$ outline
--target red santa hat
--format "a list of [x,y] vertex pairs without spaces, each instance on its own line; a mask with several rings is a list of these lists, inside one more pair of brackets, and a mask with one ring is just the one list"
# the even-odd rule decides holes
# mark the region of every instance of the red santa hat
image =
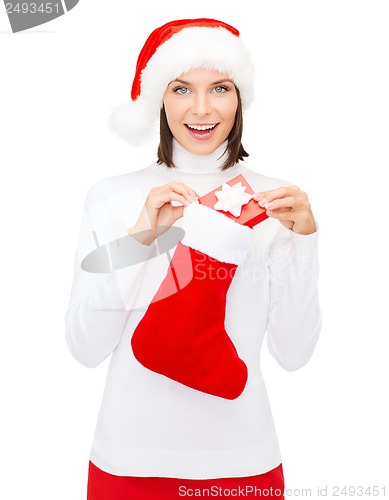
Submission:
[[205,68],[217,71],[228,75],[239,89],[244,111],[248,108],[254,97],[254,68],[250,55],[241,40],[238,30],[222,21],[204,18],[172,21],[154,30],[149,36],[138,57],[131,93],[132,102],[120,106],[114,109],[109,118],[110,128],[123,139],[136,146],[154,134],[158,122],[164,94],[169,83],[192,69]]

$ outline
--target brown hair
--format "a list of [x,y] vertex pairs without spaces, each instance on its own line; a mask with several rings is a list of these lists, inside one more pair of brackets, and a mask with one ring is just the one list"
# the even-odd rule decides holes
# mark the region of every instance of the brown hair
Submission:
[[[223,171],[233,166],[240,160],[244,161],[244,157],[248,157],[249,155],[245,150],[241,142],[243,127],[243,120],[242,105],[239,90],[236,88],[238,103],[234,125],[233,126],[228,137],[228,141],[226,149],[228,152],[228,156],[221,169]],[[176,167],[173,162],[173,136],[169,127],[168,124],[164,106],[162,106],[160,114],[160,141],[157,154],[157,163],[159,164],[163,163],[168,167],[172,168]]]

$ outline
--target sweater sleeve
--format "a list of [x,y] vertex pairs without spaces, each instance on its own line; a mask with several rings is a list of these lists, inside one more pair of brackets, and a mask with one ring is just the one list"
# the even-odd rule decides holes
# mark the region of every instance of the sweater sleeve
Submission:
[[[64,317],[66,340],[71,353],[82,364],[89,367],[95,367],[111,354],[120,340],[129,314],[136,302],[137,292],[147,267],[147,262],[155,250],[155,245],[143,245],[127,234],[121,238],[116,238],[112,232],[111,215],[107,209],[107,201],[91,202],[95,197],[95,192],[101,188],[98,182],[89,192],[85,202],[74,261],[73,281],[68,306]],[[109,240],[124,246],[125,251],[136,256],[137,263],[118,271],[115,254],[110,251]]]
[[270,251],[270,308],[267,332],[267,343],[270,352],[282,367],[290,371],[299,369],[308,362],[314,351],[321,329],[321,312],[318,299],[318,286],[319,268],[317,254],[318,232],[308,235],[299,235],[281,226],[278,240]]

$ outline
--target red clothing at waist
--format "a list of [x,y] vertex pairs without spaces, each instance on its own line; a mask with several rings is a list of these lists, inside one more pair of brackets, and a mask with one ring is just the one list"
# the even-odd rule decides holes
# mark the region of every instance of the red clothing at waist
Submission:
[[209,497],[220,498],[242,497],[247,498],[265,498],[284,500],[284,480],[282,464],[268,472],[260,475],[236,478],[200,479],[202,480],[172,478],[115,476],[103,471],[90,462],[89,464],[88,493],[87,500],[178,500],[182,498],[205,498]]

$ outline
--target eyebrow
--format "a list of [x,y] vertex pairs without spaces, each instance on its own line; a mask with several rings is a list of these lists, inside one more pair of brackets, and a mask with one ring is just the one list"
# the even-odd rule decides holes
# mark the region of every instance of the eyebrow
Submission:
[[[228,82],[232,84],[234,83],[232,80],[227,78],[228,79],[224,79],[213,82],[209,85],[215,85],[223,83]],[[185,85],[191,85],[191,83],[187,81],[183,80],[177,78],[170,83],[178,82]]]

